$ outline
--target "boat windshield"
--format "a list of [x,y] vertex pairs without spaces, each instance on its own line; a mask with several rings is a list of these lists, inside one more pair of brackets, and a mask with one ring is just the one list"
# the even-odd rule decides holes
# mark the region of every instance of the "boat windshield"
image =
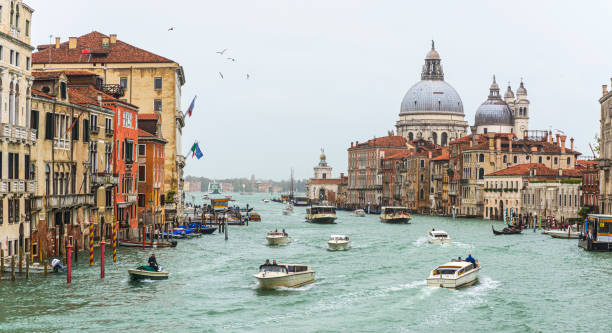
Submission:
[[435,237],[438,238],[446,238],[449,237],[445,234],[435,234]]
[[435,274],[439,275],[440,274],[454,275],[456,273],[457,269],[445,268],[440,268],[442,269],[437,269]]
[[383,210],[383,214],[388,215],[400,215],[404,214],[405,215],[410,213],[410,211],[408,208],[400,207],[384,207]]
[[335,207],[311,207],[310,210],[310,214],[335,214],[336,212],[336,211]]
[[334,235],[330,236],[329,240],[348,240],[348,236],[337,235]]
[[260,271],[263,272],[274,272],[285,273],[287,272],[287,268],[285,266],[273,265],[265,265],[265,264],[260,266]]

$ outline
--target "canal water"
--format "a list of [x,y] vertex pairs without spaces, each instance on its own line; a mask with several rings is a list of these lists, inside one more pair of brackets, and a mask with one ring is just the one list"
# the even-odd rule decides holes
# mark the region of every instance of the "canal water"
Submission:
[[[263,195],[235,196],[241,205],[248,203],[261,213],[263,221],[229,228],[229,242],[218,234],[180,241],[177,248],[154,250],[160,264],[171,273],[169,281],[130,282],[126,270],[145,263],[152,250],[119,248],[117,264],[106,258],[106,279],[99,279],[99,257],[93,268],[88,266],[86,253],[81,252],[73,273],[72,285],[66,285],[64,275],[34,276],[30,281],[2,282],[0,289],[0,331],[47,332],[107,331],[126,330],[133,332],[165,331],[178,332],[327,332],[331,331],[442,332],[486,331],[495,332],[609,332],[612,303],[612,254],[586,252],[577,247],[577,240],[558,240],[527,229],[522,235],[494,236],[491,231],[491,222],[477,219],[456,219],[415,215],[411,225],[388,225],[379,223],[378,216],[354,217],[348,212],[338,212],[338,223],[334,225],[315,225],[304,222],[305,208],[297,206],[292,216],[282,216],[282,204],[261,202]],[[259,290],[253,275],[267,258],[283,263],[309,264],[316,272],[316,283],[295,289]],[[465,257],[470,251],[483,265],[478,284],[459,290],[426,287],[425,279],[432,268],[457,256]],[[265,233],[276,228],[285,228],[293,240],[287,247],[266,246]],[[326,242],[330,234],[345,234],[351,237],[352,249],[344,252],[326,251]],[[424,234],[433,227],[447,231],[454,240],[450,245],[428,245]],[[493,223],[498,229],[504,226],[498,222]]]

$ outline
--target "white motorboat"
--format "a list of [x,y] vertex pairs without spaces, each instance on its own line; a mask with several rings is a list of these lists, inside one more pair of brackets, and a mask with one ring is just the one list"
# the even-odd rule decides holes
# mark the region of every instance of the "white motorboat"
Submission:
[[269,246],[270,245],[283,245],[288,244],[291,240],[289,236],[286,232],[285,232],[272,231],[268,232],[266,238]]
[[351,214],[354,216],[361,217],[365,217],[366,215],[365,211],[362,209],[358,209],[356,210]]
[[265,203],[269,203],[271,201],[268,199],[263,199],[262,201]]
[[307,222],[323,224],[330,224],[334,223],[337,218],[336,213],[336,208],[332,206],[316,206],[312,205],[306,209],[306,218]]
[[581,233],[577,231],[571,231],[571,229],[567,230],[548,230],[547,234],[554,238],[574,239],[578,239],[581,237]]
[[293,205],[292,204],[288,204],[283,210],[283,215],[289,215],[293,213],[294,209]]
[[427,280],[427,285],[432,286],[448,288],[457,288],[472,285],[478,280],[478,273],[481,267],[477,260],[477,266],[475,267],[469,262],[453,259],[451,262],[441,265],[432,270]]
[[310,266],[304,265],[282,264],[264,264],[259,267],[259,273],[253,275],[258,281],[261,288],[287,287],[294,288],[302,286],[314,282],[316,272],[311,270]]
[[388,223],[405,224],[410,222],[411,218],[410,212],[409,208],[405,207],[383,207],[380,216],[380,221],[384,223]]
[[331,235],[328,241],[328,249],[331,250],[348,250],[350,247],[350,241],[348,236],[344,235]]
[[437,230],[431,229],[427,234],[428,242],[432,244],[447,244],[451,243],[451,239],[448,234],[448,233],[442,230]]

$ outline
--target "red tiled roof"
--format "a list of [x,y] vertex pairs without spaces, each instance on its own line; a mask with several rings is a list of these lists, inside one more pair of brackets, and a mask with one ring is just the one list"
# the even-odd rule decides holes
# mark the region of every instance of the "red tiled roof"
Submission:
[[397,159],[402,158],[410,154],[409,153],[408,151],[402,151],[400,152],[395,152],[390,154],[386,156],[385,155],[385,159]]
[[154,113],[149,113],[147,114],[139,114],[138,117],[139,120],[158,120],[158,115]]
[[43,79],[41,80],[48,79],[56,79],[60,77],[60,75],[64,72],[60,71],[32,71],[31,73],[34,78],[37,79]]
[[354,146],[355,148],[360,147],[402,147],[402,148],[406,147],[406,142],[407,142],[405,138],[401,136],[383,136],[366,141],[368,142],[359,143]]
[[37,96],[46,98],[50,99],[54,99],[56,98],[52,96],[42,92],[33,88],[31,89],[31,93],[33,96]]
[[101,94],[104,100],[115,100],[115,98],[103,92],[96,89],[92,86],[88,85],[69,85],[68,90],[68,95],[71,103],[84,106],[89,105],[98,105],[99,103],[97,99],[98,94]]
[[172,63],[173,61],[169,59],[118,40],[114,43],[109,42],[108,47],[103,47],[101,39],[110,37],[96,31],[77,37],[77,47],[73,49],[69,49],[69,41],[60,44],[60,48],[55,48],[55,44],[38,46],[39,51],[32,54],[32,63],[36,64],[57,63],[162,63]]
[[435,161],[448,160],[450,156],[448,152],[446,152],[438,156],[431,159],[431,161]]
[[[490,173],[485,176],[526,176],[530,175],[530,172],[535,169],[535,176],[559,176],[559,169],[552,169],[540,163],[529,163],[527,164],[521,164],[517,165],[501,170],[491,173]],[[576,177],[580,176],[579,171],[575,169],[562,169],[562,176],[571,177]]]

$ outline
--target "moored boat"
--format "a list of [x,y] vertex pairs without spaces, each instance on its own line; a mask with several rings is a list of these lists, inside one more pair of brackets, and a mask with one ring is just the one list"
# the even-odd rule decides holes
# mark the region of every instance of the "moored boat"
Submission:
[[366,215],[365,211],[362,209],[355,209],[357,210],[353,211],[352,215],[354,216],[361,217],[365,217]]
[[432,244],[447,244],[451,243],[451,239],[448,234],[448,233],[442,230],[437,230],[433,229],[427,232],[427,234],[428,242]]
[[499,231],[494,229],[492,225],[491,227],[494,235],[501,235],[520,234],[522,231],[522,229],[515,228],[511,228],[505,227],[503,230]]
[[264,264],[259,267],[259,273],[252,275],[258,280],[260,288],[268,288],[283,287],[296,288],[314,282],[315,276],[315,271],[312,271],[310,266],[305,265],[283,264]]
[[336,213],[336,208],[332,206],[311,206],[306,209],[306,218],[307,222],[323,224],[334,224],[337,218]]
[[348,236],[344,235],[331,235],[328,241],[328,249],[331,250],[348,250],[350,247],[350,241]]
[[578,239],[581,237],[581,233],[576,231],[571,231],[571,229],[567,230],[550,230],[546,233],[549,235],[553,238],[576,239]]
[[[153,248],[172,247],[176,247],[178,243],[174,240],[170,240],[172,241],[155,241],[153,242],[149,241],[145,241],[144,243],[144,247],[147,248]],[[119,240],[118,243],[119,246],[128,247],[143,247],[143,241],[133,240]]]
[[383,207],[380,216],[380,221],[384,223],[406,224],[410,222],[411,218],[410,212],[409,208],[405,207]]
[[448,288],[457,288],[472,285],[478,280],[478,273],[481,268],[480,264],[476,261],[476,268],[472,263],[454,259],[449,262],[439,266],[432,270],[427,280],[427,285],[432,286]]
[[149,266],[140,266],[135,269],[129,269],[128,272],[132,280],[142,280],[146,279],[153,280],[164,280],[169,278],[169,272],[165,271],[160,267],[160,270],[156,271],[153,267]]
[[249,221],[260,222],[261,220],[261,215],[257,212],[250,212],[248,216],[249,216]]
[[283,245],[288,244],[291,240],[288,234],[283,230],[282,232],[275,231],[271,231],[267,233],[266,239],[268,243],[268,245]]

